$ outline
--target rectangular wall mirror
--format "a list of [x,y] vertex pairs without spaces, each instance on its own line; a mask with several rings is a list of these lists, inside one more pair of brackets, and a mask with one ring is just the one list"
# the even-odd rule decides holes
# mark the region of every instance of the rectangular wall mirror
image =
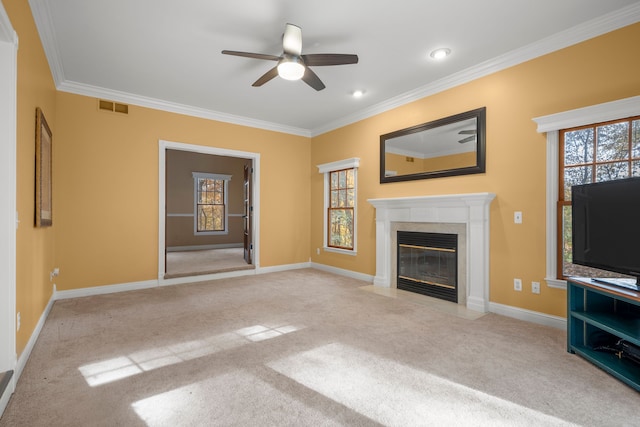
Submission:
[[386,134],[380,136],[380,182],[384,183],[479,173],[485,173],[485,145],[486,107],[477,109]]

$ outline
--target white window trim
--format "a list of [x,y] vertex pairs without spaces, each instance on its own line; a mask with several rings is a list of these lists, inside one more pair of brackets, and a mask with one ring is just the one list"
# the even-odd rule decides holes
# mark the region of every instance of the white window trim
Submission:
[[[17,141],[16,137],[17,107],[18,36],[14,29],[1,1],[0,2],[0,92],[2,96],[0,100],[0,197],[2,201],[0,208],[0,234],[2,238],[0,244],[0,372],[13,370],[14,372],[4,393],[0,393],[0,414],[2,414],[7,405],[25,365],[32,344],[30,340],[18,360],[16,350],[17,346],[16,334],[16,236],[19,222],[16,199],[17,165]],[[25,223],[22,227],[30,228],[28,211],[21,214]]]
[[[358,158],[350,158],[348,159],[317,165],[320,173],[324,174],[324,185],[323,242],[323,251],[344,254],[353,256],[357,255],[357,201],[358,186],[357,175],[360,159]],[[335,171],[354,168],[354,181],[355,185],[354,198],[354,219],[353,242],[353,248],[352,250],[329,247],[328,242],[328,211],[330,199],[330,190],[329,173]]]
[[[194,189],[194,236],[213,235],[226,235],[229,233],[228,228],[228,183],[231,179],[232,175],[217,174],[198,172],[192,172],[194,183],[193,187]],[[225,208],[224,227],[224,231],[198,231],[197,224],[198,219],[197,208],[198,205],[197,200],[197,191],[198,193],[197,182],[198,179],[224,180],[224,204]]]
[[640,95],[629,98],[539,117],[532,119],[538,124],[537,131],[541,133],[546,133],[547,138],[546,157],[546,273],[545,281],[548,287],[566,289],[566,281],[557,279],[557,211],[559,176],[558,178],[559,162],[559,130],[565,129],[640,115]]

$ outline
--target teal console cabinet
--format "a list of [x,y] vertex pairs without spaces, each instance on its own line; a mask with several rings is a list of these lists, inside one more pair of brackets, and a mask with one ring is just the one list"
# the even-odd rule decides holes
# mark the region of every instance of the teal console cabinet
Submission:
[[567,344],[569,352],[577,354],[639,391],[640,391],[640,365],[613,352],[596,350],[604,341],[613,342],[623,339],[640,347],[640,292],[614,286],[596,283],[592,279],[584,278],[570,278],[567,282],[568,309],[567,314]]

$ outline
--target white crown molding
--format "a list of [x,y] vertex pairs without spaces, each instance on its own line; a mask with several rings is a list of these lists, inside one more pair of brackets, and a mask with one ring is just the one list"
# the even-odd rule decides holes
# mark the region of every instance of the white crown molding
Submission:
[[556,131],[563,129],[630,117],[640,114],[640,96],[632,97],[600,104],[535,118],[532,119],[537,123],[537,132],[542,133]]
[[360,158],[351,158],[318,165],[319,173],[326,173],[331,171],[335,171],[350,168],[358,168],[359,166]]
[[640,21],[640,2],[607,14],[520,48],[433,82],[429,84],[384,101],[354,114],[346,116],[320,127],[311,130],[311,136],[314,137],[333,130],[365,119],[415,101],[469,82],[533,59],[590,39]]
[[307,137],[311,137],[310,130],[239,116],[215,111],[138,95],[125,92],[112,90],[85,84],[73,82],[63,82],[56,87],[59,91],[114,101],[180,114],[234,124],[300,136]]
[[0,2],[0,41],[12,43],[17,46],[18,42],[18,37],[12,26],[9,18],[4,8]]
[[32,13],[45,53],[56,86],[65,81],[65,79],[61,56],[55,36],[51,14],[47,0],[28,0]]
[[640,21],[640,1],[634,4],[586,22],[541,40],[479,64],[416,89],[397,96],[314,129],[305,129],[189,106],[123,92],[115,91],[65,80],[60,54],[54,33],[47,0],[28,0],[32,11],[57,89],[61,91],[111,100],[181,114],[305,137],[313,137],[368,118],[417,100],[469,82],[538,57]]

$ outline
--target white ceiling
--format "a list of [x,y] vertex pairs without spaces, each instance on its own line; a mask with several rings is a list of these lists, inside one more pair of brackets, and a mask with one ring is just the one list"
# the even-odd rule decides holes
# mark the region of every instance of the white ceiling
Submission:
[[[640,1],[632,0],[402,0],[395,1],[369,0],[127,0],[92,1],[81,0],[29,0],[56,84],[59,90],[251,126],[308,136],[316,135],[470,80],[630,24],[640,21]],[[359,64],[313,68],[327,87],[318,93],[301,81],[287,81],[277,78],[258,88],[250,85],[272,66],[274,62],[222,55],[223,49],[281,55],[281,38],[286,22],[302,27],[304,53],[345,53],[359,55]],[[432,49],[448,46],[453,52],[445,61],[438,62],[428,57]],[[358,100],[350,94],[357,89],[366,91]]]

